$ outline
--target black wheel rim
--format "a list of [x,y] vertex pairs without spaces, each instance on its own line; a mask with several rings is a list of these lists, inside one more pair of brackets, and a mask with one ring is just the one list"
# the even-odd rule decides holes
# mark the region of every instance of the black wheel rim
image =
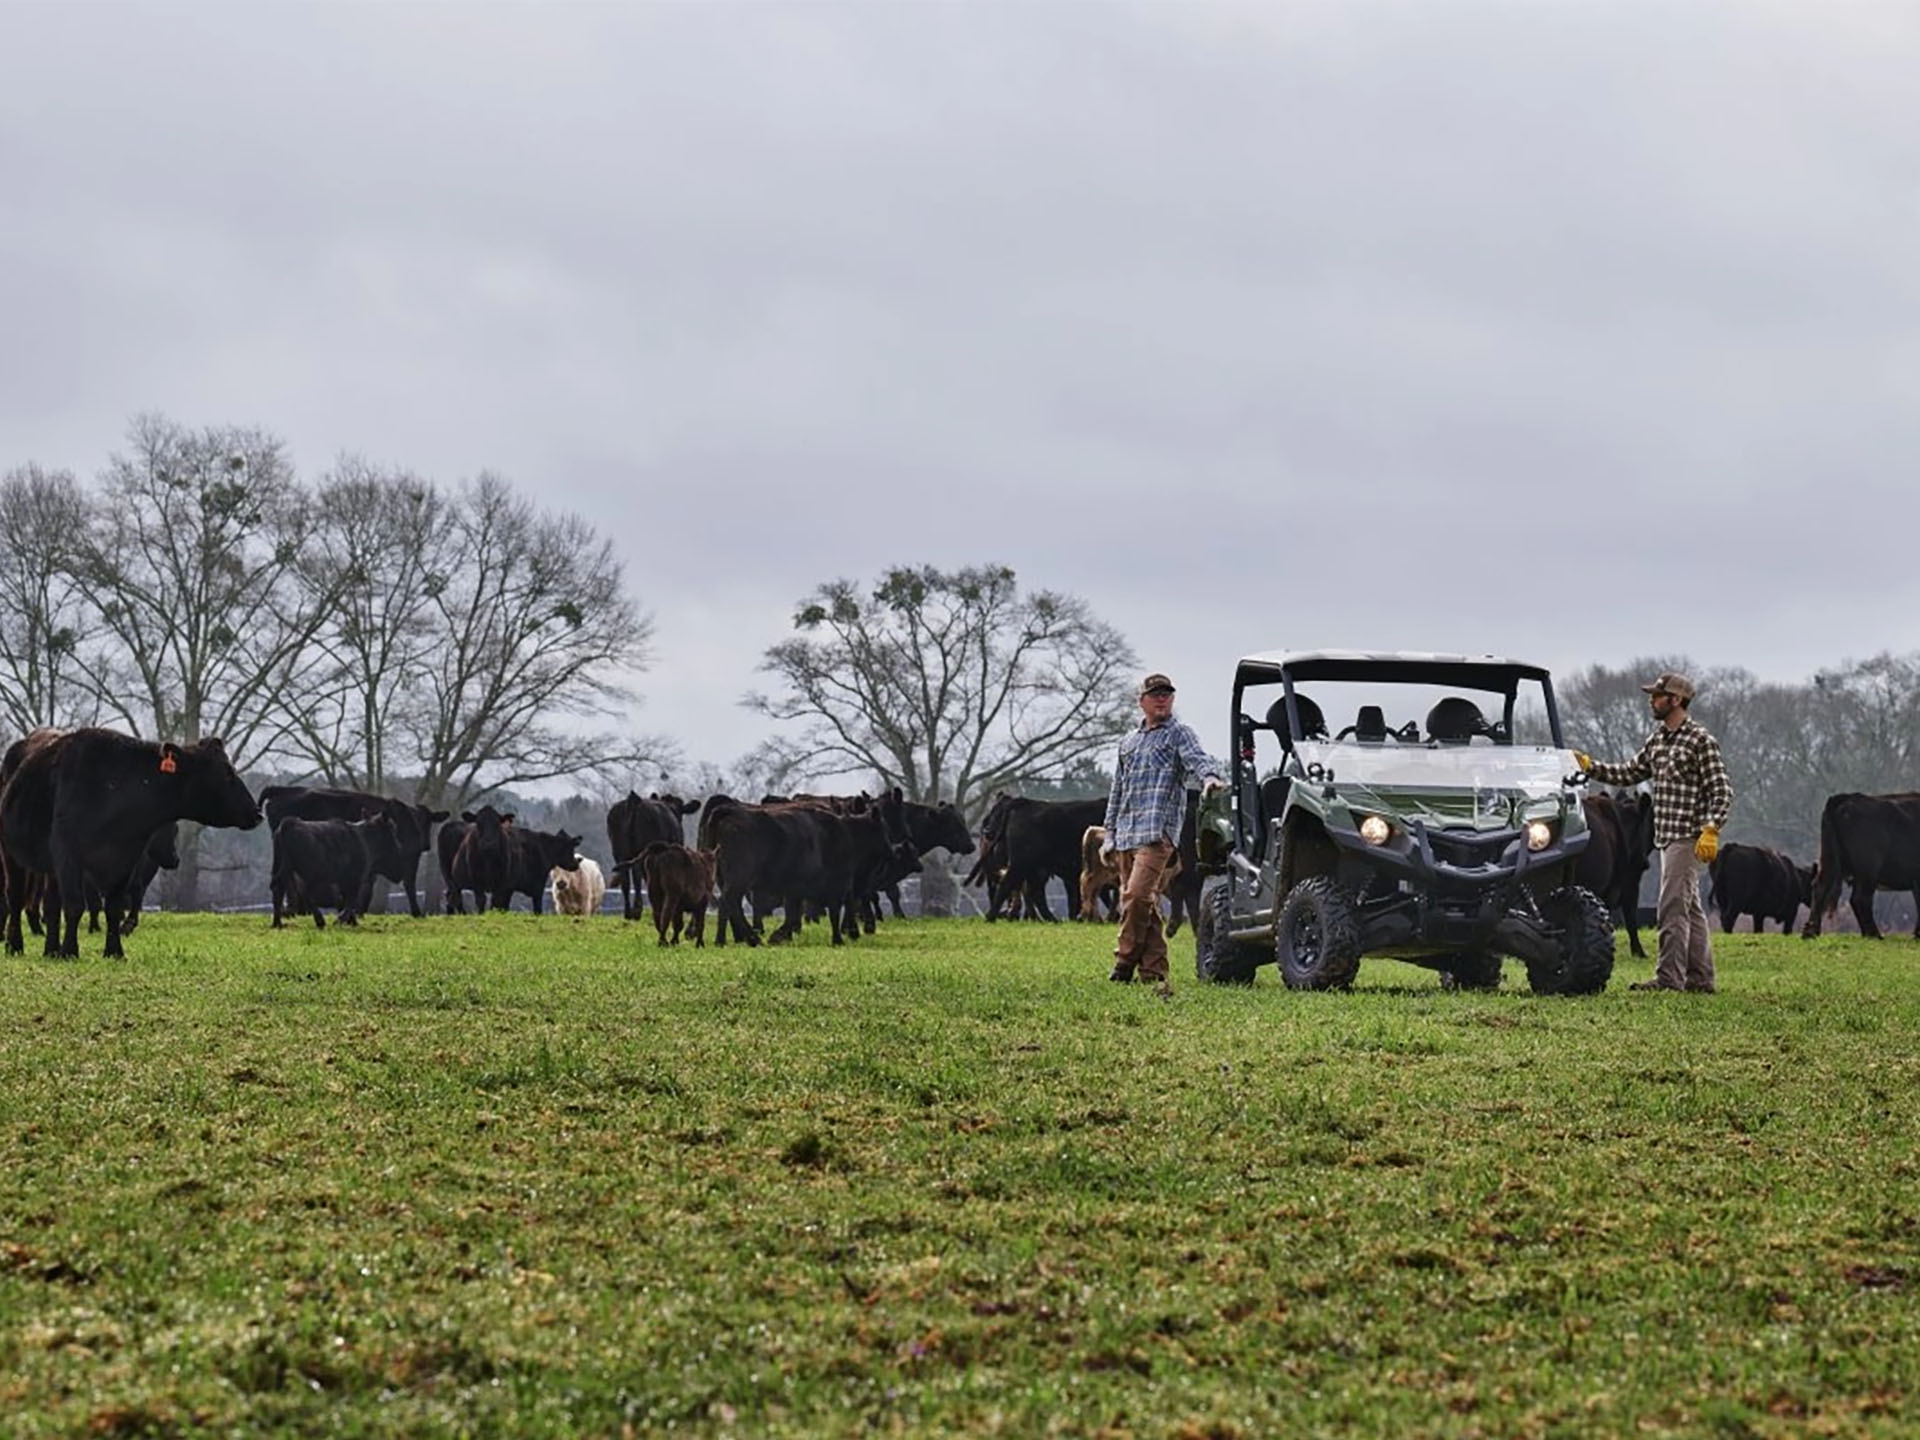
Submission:
[[1290,947],[1297,963],[1309,968],[1318,962],[1321,948],[1320,928],[1315,917],[1306,911],[1300,911],[1293,916],[1289,929]]

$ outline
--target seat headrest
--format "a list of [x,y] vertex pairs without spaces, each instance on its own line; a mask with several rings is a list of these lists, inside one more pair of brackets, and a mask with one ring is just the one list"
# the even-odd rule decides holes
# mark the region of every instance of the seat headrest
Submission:
[[1377,705],[1363,705],[1357,710],[1355,724],[1355,737],[1362,741],[1385,741],[1387,730],[1383,709]]
[[[1296,691],[1294,697],[1303,733],[1297,739],[1326,739],[1328,732],[1324,716],[1319,706],[1310,698]],[[1283,693],[1269,708],[1266,715],[1266,724],[1286,741],[1290,735],[1286,699]]]
[[1443,743],[1465,743],[1474,736],[1486,734],[1488,730],[1487,722],[1477,705],[1464,697],[1450,696],[1437,701],[1426,717],[1425,727],[1430,738]]

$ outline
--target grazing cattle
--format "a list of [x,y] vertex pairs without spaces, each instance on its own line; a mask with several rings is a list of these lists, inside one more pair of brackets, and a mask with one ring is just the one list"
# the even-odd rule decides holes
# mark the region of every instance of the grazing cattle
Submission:
[[1049,801],[1002,795],[998,797],[983,826],[981,857],[967,883],[977,883],[976,877],[992,878],[997,867],[1004,866],[991,888],[987,920],[998,918],[1016,892],[1024,892],[1030,907],[1048,922],[1055,919],[1045,900],[1044,888],[1049,879],[1058,878],[1067,889],[1069,915],[1078,914],[1082,838],[1087,828],[1104,823],[1106,800]]
[[652,843],[679,844],[684,840],[683,817],[700,811],[700,802],[684,801],[675,795],[654,793],[644,798],[631,790],[625,798],[611,806],[607,815],[607,830],[612,866],[622,893],[624,919],[639,919],[638,878],[632,873],[637,867],[630,864]]
[[509,910],[514,894],[527,896],[534,914],[542,913],[550,874],[555,870],[574,871],[582,861],[576,850],[581,838],[562,832],[546,832],[508,825],[503,830],[507,846],[507,862],[504,882],[491,891],[493,909]]
[[1646,957],[1639,934],[1639,892],[1653,852],[1653,816],[1651,795],[1625,791],[1619,795],[1591,794],[1582,801],[1590,839],[1576,863],[1576,883],[1592,892],[1625,922],[1632,955]]
[[323,906],[336,907],[338,923],[355,926],[366,902],[373,874],[396,866],[400,842],[393,816],[382,813],[359,820],[283,818],[274,826],[271,875],[272,927],[281,928],[284,916],[311,912],[317,928],[324,929]]
[[689,921],[696,948],[703,948],[706,916],[715,886],[715,854],[681,845],[656,842],[647,847],[633,864],[642,871],[647,897],[652,907],[659,945],[679,944]]
[[587,857],[580,857],[575,871],[557,867],[551,871],[549,878],[555,913],[580,916],[592,916],[600,910],[606,889],[605,879],[597,862]]
[[715,943],[725,945],[729,927],[742,943],[757,944],[760,939],[745,917],[744,902],[755,895],[784,905],[785,920],[769,941],[777,944],[797,934],[807,902],[816,903],[826,912],[835,946],[859,934],[853,921],[856,899],[872,890],[875,879],[892,862],[916,871],[919,861],[905,835],[898,790],[864,813],[837,814],[825,806],[804,803],[764,806],[746,805],[720,797],[710,798],[701,819],[702,847],[713,849],[721,910]]
[[1802,933],[1807,939],[1820,935],[1822,919],[1835,911],[1843,883],[1851,885],[1850,906],[1865,937],[1882,938],[1873,914],[1873,894],[1880,888],[1911,891],[1920,909],[1920,793],[1877,795],[1846,793],[1830,796],[1822,812],[1819,855],[1814,872],[1809,916]]
[[[1103,857],[1101,851],[1106,841],[1107,833],[1104,826],[1089,826],[1083,833],[1079,919],[1096,924],[1101,919],[1097,902],[1103,891],[1111,890],[1115,893],[1116,901],[1109,909],[1109,920],[1117,917],[1117,895],[1120,884],[1117,859]],[[1162,875],[1159,885],[1159,894],[1166,897],[1184,868],[1182,856],[1176,851]]]
[[271,786],[261,792],[260,801],[271,831],[284,819],[353,821],[385,815],[392,821],[396,844],[376,858],[377,868],[367,876],[367,892],[353,908],[359,914],[368,908],[376,875],[402,885],[412,917],[421,919],[425,914],[416,892],[419,861],[431,843],[434,825],[449,819],[449,812],[366,792],[326,787]]
[[475,811],[463,812],[459,820],[449,820],[442,826],[437,843],[437,853],[445,884],[447,914],[465,914],[464,895],[471,891],[475,913],[483,912],[490,900],[507,881],[509,864],[507,833],[514,821],[514,812],[501,813],[488,804]]
[[[209,826],[251,829],[261,822],[260,808],[230,762],[219,738],[188,744],[156,743],[101,729],[81,729],[33,745],[23,741],[0,796],[0,860],[4,863],[8,905],[6,944],[10,953],[21,953],[20,916],[34,874],[46,878],[46,955],[77,957],[79,918],[91,886],[101,895],[106,919],[105,956],[120,957],[127,888],[156,829],[183,818]],[[63,924],[52,923],[56,904]]]
[[1755,934],[1763,931],[1766,920],[1778,920],[1784,933],[1792,932],[1800,909],[1811,902],[1813,870],[1772,849],[1736,843],[1724,844],[1709,867],[1713,903],[1719,914],[1723,931],[1732,932],[1741,915],[1751,915]]

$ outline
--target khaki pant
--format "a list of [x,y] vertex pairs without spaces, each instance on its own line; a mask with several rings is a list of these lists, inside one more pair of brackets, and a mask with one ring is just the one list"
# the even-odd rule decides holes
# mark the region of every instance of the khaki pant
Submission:
[[1137,974],[1142,981],[1167,983],[1169,962],[1163,919],[1158,905],[1162,876],[1174,852],[1171,845],[1163,840],[1132,850],[1120,850],[1114,854],[1120,881],[1120,925],[1116,952],[1116,974]]
[[1711,992],[1715,987],[1715,973],[1707,919],[1699,894],[1699,866],[1692,841],[1681,841],[1662,846],[1660,881],[1657,906],[1658,958],[1655,980],[1660,987]]

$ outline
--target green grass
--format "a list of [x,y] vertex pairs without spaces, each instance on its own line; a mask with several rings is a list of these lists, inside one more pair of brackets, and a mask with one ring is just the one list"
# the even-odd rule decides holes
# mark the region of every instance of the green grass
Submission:
[[1107,984],[1108,929],[896,922],[854,947],[659,951],[648,927],[517,915],[270,932],[262,918],[151,917],[130,940],[131,961],[0,961],[0,1427],[7,1436],[823,1434],[1191,1435],[1907,1435],[1920,1423],[1920,945],[1726,936],[1718,997],[1627,994],[1648,966],[1626,961],[1603,997],[1534,999],[1515,964],[1497,995],[1442,994],[1426,971],[1369,961],[1347,995],[1197,987],[1186,935],[1175,941],[1176,999]]

